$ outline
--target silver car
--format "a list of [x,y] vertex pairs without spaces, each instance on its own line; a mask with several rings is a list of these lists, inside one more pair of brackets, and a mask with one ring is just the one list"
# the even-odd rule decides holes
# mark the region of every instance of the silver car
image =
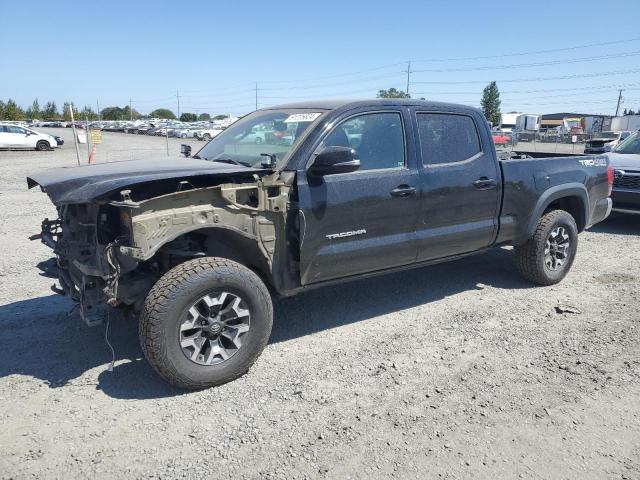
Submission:
[[640,214],[640,132],[635,132],[623,142],[612,152],[607,154],[610,162],[614,169],[614,181],[612,194],[613,206],[613,210],[618,212]]

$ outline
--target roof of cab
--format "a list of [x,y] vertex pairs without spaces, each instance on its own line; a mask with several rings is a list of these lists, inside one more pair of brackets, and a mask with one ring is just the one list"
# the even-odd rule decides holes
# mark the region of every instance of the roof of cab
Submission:
[[369,106],[417,106],[430,107],[430,109],[435,109],[439,108],[445,110],[454,109],[461,110],[459,109],[477,110],[476,108],[459,104],[413,99],[403,99],[379,98],[377,99],[359,99],[361,100],[346,99],[324,100],[292,103],[273,106],[266,108],[267,110],[286,109],[306,109],[333,110],[344,107],[353,108]]

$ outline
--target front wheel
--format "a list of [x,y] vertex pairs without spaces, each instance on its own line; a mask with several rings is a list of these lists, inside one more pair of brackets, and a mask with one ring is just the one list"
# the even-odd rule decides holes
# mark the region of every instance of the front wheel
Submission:
[[50,149],[51,148],[48,142],[44,140],[40,140],[42,141],[38,141],[36,145],[36,150],[39,151],[45,151]]
[[266,346],[271,330],[273,318],[273,309],[270,295],[265,285],[255,273],[238,263],[223,258],[207,257],[184,262],[166,273],[154,286],[146,298],[139,326],[139,338],[145,357],[158,374],[171,384],[186,389],[202,389],[226,383],[246,373]]
[[553,210],[544,214],[538,222],[534,233],[525,244],[515,248],[516,257],[516,265],[522,276],[528,280],[541,285],[551,285],[560,282],[566,275],[570,269],[574,260],[577,249],[578,239],[578,230],[573,216],[564,210]]

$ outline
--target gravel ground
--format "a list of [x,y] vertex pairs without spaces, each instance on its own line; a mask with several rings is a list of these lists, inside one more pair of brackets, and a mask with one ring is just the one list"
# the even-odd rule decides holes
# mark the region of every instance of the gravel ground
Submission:
[[[566,280],[555,287],[533,287],[516,276],[508,248],[452,263],[331,287],[275,302],[276,313],[271,343],[249,373],[228,385],[188,394],[169,387],[154,374],[142,358],[133,321],[113,320],[109,334],[117,355],[113,372],[108,371],[110,352],[104,341],[105,327],[87,328],[71,310],[73,304],[48,290],[52,281],[38,275],[35,264],[50,257],[47,247],[27,239],[54,210],[44,194],[26,189],[24,178],[29,172],[57,165],[74,165],[76,155],[67,129],[67,145],[54,152],[0,152],[0,323],[0,478],[137,478],[141,477],[190,478],[221,476],[235,478],[640,478],[640,288],[640,222],[636,218],[614,217],[581,235],[578,258]],[[98,159],[111,159],[109,151],[163,152],[165,139],[107,134]],[[177,152],[181,141],[170,138],[171,152]],[[558,313],[556,307],[565,305],[576,313]]]

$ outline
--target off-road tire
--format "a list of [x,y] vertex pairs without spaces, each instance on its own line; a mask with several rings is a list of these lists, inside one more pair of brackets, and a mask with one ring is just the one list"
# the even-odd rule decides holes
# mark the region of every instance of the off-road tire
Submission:
[[[545,213],[539,220],[533,234],[526,243],[515,248],[515,258],[517,269],[524,278],[534,283],[542,285],[552,285],[561,281],[569,271],[575,258],[578,241],[578,231],[575,220],[572,215],[563,210],[552,210]],[[568,249],[567,259],[563,265],[556,270],[549,269],[545,263],[545,244],[551,233],[556,227],[564,227],[569,236],[570,245]]]
[[[145,357],[154,370],[168,382],[180,388],[195,390],[220,385],[235,379],[247,372],[266,346],[271,332],[273,317],[273,307],[268,289],[255,273],[237,262],[217,257],[205,257],[184,262],[166,273],[152,288],[145,301],[139,324],[139,339]],[[213,365],[200,365],[187,358],[180,347],[180,326],[192,302],[208,292],[222,290],[241,295],[246,302],[251,316],[250,328],[243,338],[242,345],[235,354],[221,363]]]
[[51,147],[47,141],[45,140],[41,140],[37,142],[36,146],[36,150],[39,151],[46,151],[51,149]]

